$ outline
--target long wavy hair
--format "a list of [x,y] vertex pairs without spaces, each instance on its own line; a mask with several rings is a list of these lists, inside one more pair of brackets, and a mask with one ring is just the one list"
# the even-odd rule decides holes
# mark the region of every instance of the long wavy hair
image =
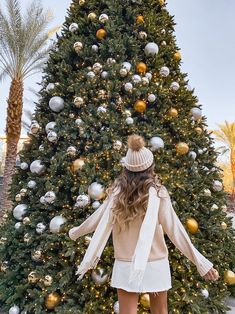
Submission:
[[116,180],[110,190],[114,190],[117,187],[120,191],[116,197],[114,206],[112,209],[113,214],[112,219],[112,223],[117,223],[119,228],[119,232],[124,228],[129,228],[130,222],[138,216],[144,216],[147,208],[148,198],[148,191],[151,186],[160,186],[161,182],[159,178],[156,174],[154,170],[154,164],[144,171],[138,172],[132,172],[125,168]]

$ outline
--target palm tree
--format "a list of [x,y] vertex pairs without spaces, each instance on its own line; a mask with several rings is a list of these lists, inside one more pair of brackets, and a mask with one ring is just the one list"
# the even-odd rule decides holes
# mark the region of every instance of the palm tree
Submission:
[[7,145],[3,183],[3,188],[1,192],[0,201],[2,212],[10,208],[11,204],[8,195],[8,191],[14,169],[17,153],[17,146],[21,132],[21,123],[23,104],[23,94],[24,80],[28,77],[40,71],[44,65],[50,49],[48,42],[48,34],[46,30],[52,15],[44,11],[39,1],[33,1],[28,7],[24,16],[20,8],[19,0],[6,0],[6,5],[7,11],[5,15],[0,7],[0,80],[6,76],[10,77],[11,81],[8,102],[6,127]]
[[218,124],[219,128],[219,130],[212,131],[218,141],[223,143],[224,145],[221,146],[217,149],[220,150],[222,154],[224,154],[228,152],[230,153],[230,161],[231,169],[233,180],[232,197],[234,201],[235,199],[235,122],[229,124],[226,120],[224,124]]

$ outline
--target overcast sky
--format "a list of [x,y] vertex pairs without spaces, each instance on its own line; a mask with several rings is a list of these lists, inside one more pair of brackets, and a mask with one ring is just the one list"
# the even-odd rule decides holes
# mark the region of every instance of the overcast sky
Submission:
[[[235,121],[235,40],[235,21],[234,17],[235,7],[235,0],[229,0],[223,1],[219,0],[169,0],[167,7],[171,14],[175,16],[175,21],[177,25],[175,29],[178,45],[181,49],[183,65],[182,70],[188,73],[190,84],[195,90],[200,102],[203,106],[204,113],[208,119],[208,124],[210,128],[215,128],[217,123],[222,123],[224,120]],[[71,0],[42,0],[43,3],[46,8],[52,9],[54,16],[53,25],[59,25],[63,23],[66,10],[69,6]],[[9,88],[9,81],[6,80],[0,84],[0,102],[1,106],[0,123],[0,135],[4,134],[6,114],[6,100]],[[29,99],[33,97],[28,89],[35,86],[35,82],[41,82],[41,76],[38,75],[27,80],[25,86],[25,97]],[[22,6],[26,6],[31,0],[21,0]],[[1,0],[1,6],[5,2]],[[24,106],[29,107],[29,103]]]

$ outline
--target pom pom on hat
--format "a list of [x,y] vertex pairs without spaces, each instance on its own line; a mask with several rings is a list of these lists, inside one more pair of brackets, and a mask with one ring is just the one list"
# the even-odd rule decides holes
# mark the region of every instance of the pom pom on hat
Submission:
[[145,142],[143,138],[144,137],[142,137],[138,135],[132,135],[128,137],[128,148],[132,149],[134,151],[138,151],[144,147],[145,146]]

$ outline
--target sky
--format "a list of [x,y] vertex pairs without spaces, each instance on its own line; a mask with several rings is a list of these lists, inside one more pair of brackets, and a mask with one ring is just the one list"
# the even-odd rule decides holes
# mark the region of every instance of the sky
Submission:
[[[182,71],[188,73],[189,84],[195,89],[195,94],[199,98],[199,102],[203,105],[203,112],[207,117],[207,122],[210,129],[217,128],[217,123],[222,123],[226,120],[230,122],[235,121],[235,38],[235,21],[234,17],[235,7],[235,0],[229,0],[223,1],[219,0],[168,0],[167,8],[173,17],[176,23],[175,32],[177,43],[181,50],[183,64],[182,65]],[[51,26],[61,25],[64,21],[66,10],[70,4],[70,0],[42,0],[43,6],[53,11],[54,15],[54,19]],[[6,110],[9,87],[9,80],[4,80],[0,85],[0,135],[4,134],[6,115]],[[29,89],[38,86],[34,83],[41,81],[41,74],[30,77],[25,83],[25,108],[32,108],[33,96]],[[31,0],[21,0],[22,7],[26,7]],[[1,6],[5,5],[3,0],[2,0]]]

